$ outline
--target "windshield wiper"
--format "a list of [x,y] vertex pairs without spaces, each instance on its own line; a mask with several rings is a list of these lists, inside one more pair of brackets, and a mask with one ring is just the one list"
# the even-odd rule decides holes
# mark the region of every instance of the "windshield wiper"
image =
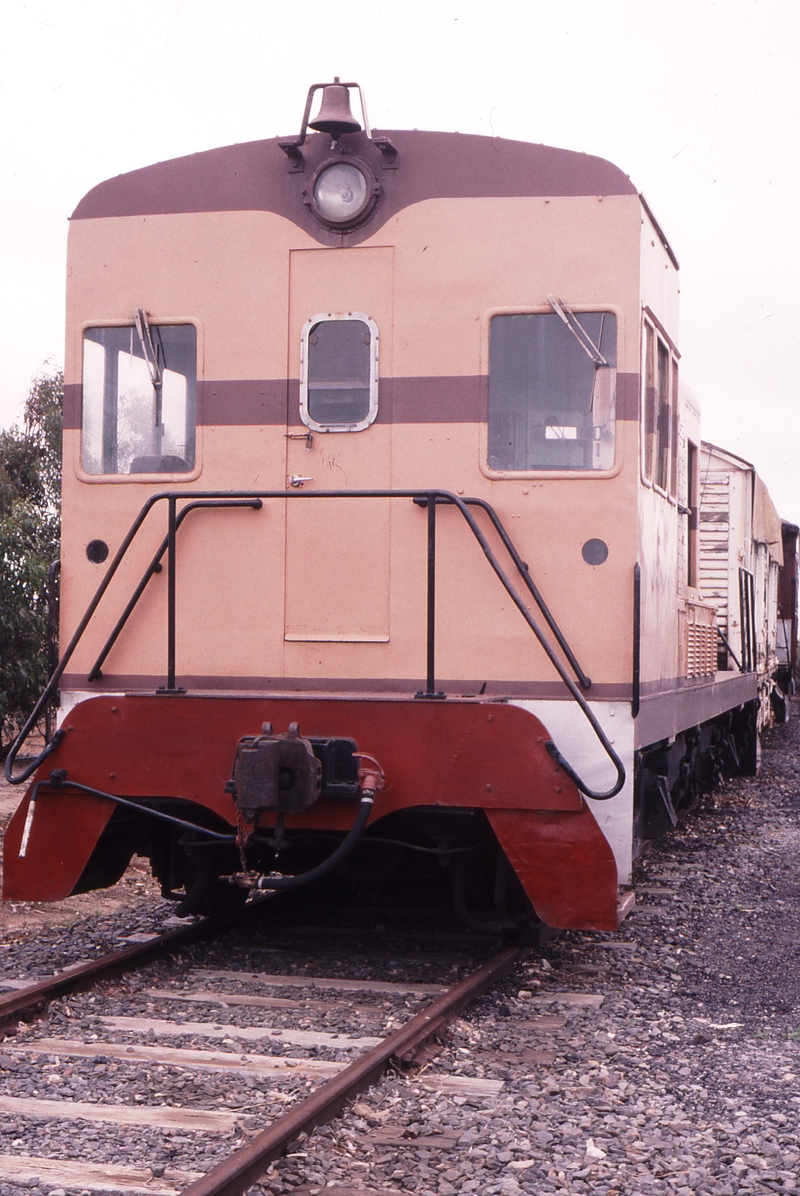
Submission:
[[154,450],[158,456],[161,452],[161,440],[164,430],[162,418],[163,367],[159,359],[158,349],[153,337],[145,309],[136,308],[133,314],[134,321],[144,358],[153,388],[155,404],[154,417]]
[[[583,350],[592,361],[596,368],[609,367],[609,363],[578,319],[574,312],[561,300],[556,298],[552,295],[548,295],[547,299],[554,311],[573,334]],[[602,338],[602,323],[601,325],[601,340]]]

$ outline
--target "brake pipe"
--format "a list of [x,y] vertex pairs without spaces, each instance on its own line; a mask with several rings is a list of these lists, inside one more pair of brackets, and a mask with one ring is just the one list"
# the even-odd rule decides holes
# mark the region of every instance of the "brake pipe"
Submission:
[[316,867],[306,872],[290,876],[278,874],[261,875],[251,872],[237,873],[221,878],[238,887],[247,889],[253,892],[268,892],[273,893],[291,890],[311,884],[326,876],[350,855],[364,832],[374,804],[375,797],[383,788],[385,776],[377,760],[370,754],[356,751],[352,754],[363,761],[368,761],[373,767],[362,766],[359,770],[358,777],[362,795],[353,825],[345,838],[328,858]]
[[53,770],[48,778],[38,781],[33,788],[27,811],[18,857],[23,859],[26,855],[34,813],[34,809],[40,788],[45,785],[58,792],[68,788],[107,800],[157,819],[206,836],[215,841],[229,843],[235,842],[235,835],[220,833],[158,810],[151,809],[135,801],[67,779],[65,770]]

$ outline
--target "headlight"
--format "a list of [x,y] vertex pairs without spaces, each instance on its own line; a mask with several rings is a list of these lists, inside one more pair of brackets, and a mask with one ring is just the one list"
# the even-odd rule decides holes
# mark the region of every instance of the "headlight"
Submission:
[[365,168],[350,161],[336,161],[322,166],[314,180],[312,192],[312,205],[316,214],[326,223],[339,226],[354,225],[371,210],[378,198],[379,186]]

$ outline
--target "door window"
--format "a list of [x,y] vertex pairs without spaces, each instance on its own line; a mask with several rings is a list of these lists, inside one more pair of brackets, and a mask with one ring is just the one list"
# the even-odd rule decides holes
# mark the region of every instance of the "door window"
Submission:
[[300,417],[306,425],[318,431],[357,431],[368,427],[378,415],[378,330],[373,320],[361,313],[348,313],[343,315],[318,315],[309,320],[301,333]]

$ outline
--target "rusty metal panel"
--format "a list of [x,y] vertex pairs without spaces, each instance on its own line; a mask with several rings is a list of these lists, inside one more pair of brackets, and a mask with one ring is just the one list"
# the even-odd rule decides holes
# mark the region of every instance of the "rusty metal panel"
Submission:
[[[278,734],[297,721],[306,736],[350,737],[382,763],[387,785],[376,801],[371,821],[402,808],[418,806],[579,811],[583,801],[573,782],[559,769],[544,746],[550,735],[537,717],[512,704],[453,699],[440,703],[403,699],[331,699],[303,696],[278,698],[134,695],[93,698],[73,708],[65,722],[66,738],[32,779],[46,779],[54,766],[67,771],[67,778],[106,792],[141,798],[179,797],[201,804],[236,826],[237,814],[233,797],[227,789],[238,742],[255,727],[270,721]],[[112,812],[112,803],[104,798],[41,787],[26,856],[18,856],[27,810],[27,795],[8,826],[4,844],[4,894],[6,899],[55,900],[70,894]],[[350,803],[321,797],[307,812],[286,814],[286,827],[349,831],[353,817]],[[97,753],[97,742],[105,744],[102,759]]]
[[561,928],[578,927],[597,930],[616,930],[618,925],[618,878],[613,852],[585,802],[580,810],[567,812],[532,812],[521,810],[487,810],[489,821],[539,917],[549,925]]

